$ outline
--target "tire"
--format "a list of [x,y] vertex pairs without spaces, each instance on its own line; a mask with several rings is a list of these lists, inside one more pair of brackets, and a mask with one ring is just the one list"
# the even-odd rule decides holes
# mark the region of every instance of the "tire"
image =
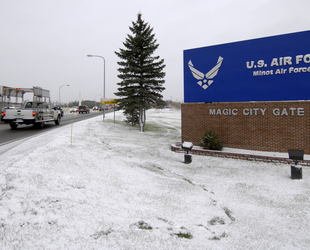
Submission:
[[14,122],[10,123],[10,126],[12,130],[16,129],[18,125],[18,123],[12,123]]
[[34,127],[39,129],[43,128],[44,124],[43,122],[36,122],[38,123],[34,123]]
[[58,114],[56,121],[55,119],[55,124],[58,125],[60,124],[60,120],[61,120],[60,116]]

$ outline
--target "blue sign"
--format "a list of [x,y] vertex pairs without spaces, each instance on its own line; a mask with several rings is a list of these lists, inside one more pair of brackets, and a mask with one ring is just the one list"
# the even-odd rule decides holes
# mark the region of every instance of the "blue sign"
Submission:
[[197,102],[233,102],[256,101],[276,101],[299,100],[310,100],[310,31],[300,32],[276,36],[218,45],[187,50],[184,50],[184,103]]

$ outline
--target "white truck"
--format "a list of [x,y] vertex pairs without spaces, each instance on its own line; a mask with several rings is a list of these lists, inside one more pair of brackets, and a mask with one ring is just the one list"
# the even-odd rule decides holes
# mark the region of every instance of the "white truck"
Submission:
[[22,104],[21,101],[23,94],[20,89],[21,88],[12,88],[5,86],[0,86],[0,104],[1,120],[2,122],[3,115],[3,111],[6,109],[16,107],[21,107]]
[[24,107],[9,107],[4,109],[3,114],[3,121],[10,124],[11,129],[16,129],[19,124],[33,125],[39,127],[43,127],[45,122],[55,122],[56,126],[60,124],[61,116],[60,110],[57,110],[51,103],[50,98],[50,94],[49,90],[45,90],[39,87],[27,88],[14,88],[6,87],[3,91],[2,95],[10,99],[10,97],[21,98],[23,103],[24,95],[26,93],[33,93],[33,100],[25,102]]

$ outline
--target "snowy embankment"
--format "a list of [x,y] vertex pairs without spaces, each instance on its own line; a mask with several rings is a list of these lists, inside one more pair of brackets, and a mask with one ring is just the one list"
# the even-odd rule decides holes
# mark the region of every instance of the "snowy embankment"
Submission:
[[0,249],[309,249],[310,243],[310,187],[309,168],[303,167],[303,180],[291,180],[289,165],[245,161],[193,155],[192,164],[183,164],[184,156],[170,151],[170,144],[180,140],[181,118],[180,110],[148,110],[146,132],[142,133],[138,129],[125,124],[121,113],[116,113],[116,124],[113,123],[113,114],[108,114],[105,122],[99,117],[73,124],[71,146],[71,126],[67,126],[25,141],[20,145],[3,153],[0,160]]

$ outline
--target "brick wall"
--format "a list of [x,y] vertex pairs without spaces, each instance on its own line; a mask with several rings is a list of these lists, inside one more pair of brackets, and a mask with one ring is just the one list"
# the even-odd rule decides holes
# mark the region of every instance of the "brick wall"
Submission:
[[310,154],[310,126],[309,122],[310,110],[310,102],[306,101],[294,101],[290,102],[255,102],[233,103],[188,103],[182,104],[182,141],[190,141],[197,145],[200,138],[207,127],[211,128],[220,133],[226,147],[263,151],[282,152],[288,152],[288,149],[301,149],[305,150],[305,154]]

